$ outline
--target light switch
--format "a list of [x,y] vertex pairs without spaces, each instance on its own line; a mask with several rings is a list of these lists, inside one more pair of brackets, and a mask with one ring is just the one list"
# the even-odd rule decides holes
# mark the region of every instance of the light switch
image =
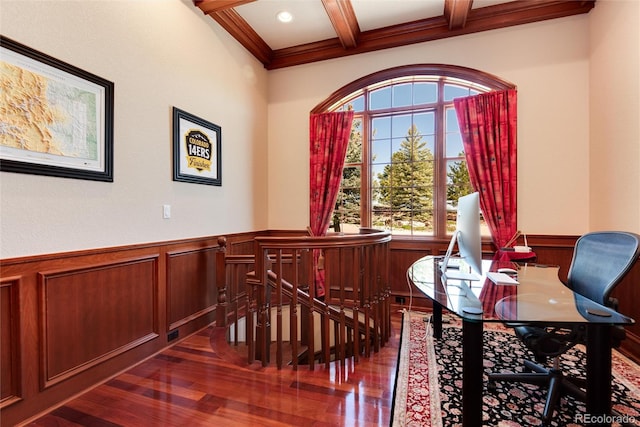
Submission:
[[163,218],[165,219],[169,219],[171,216],[171,205],[163,205]]

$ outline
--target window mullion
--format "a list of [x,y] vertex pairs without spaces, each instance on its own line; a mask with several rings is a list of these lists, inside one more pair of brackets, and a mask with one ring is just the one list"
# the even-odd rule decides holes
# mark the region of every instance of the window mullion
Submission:
[[446,206],[446,166],[445,156],[446,152],[445,139],[445,123],[444,119],[445,115],[444,102],[444,79],[440,79],[438,85],[438,102],[436,110],[435,126],[436,138],[434,150],[435,163],[434,184],[434,210],[433,214],[434,222],[434,236],[439,237],[445,237],[447,233],[446,228],[446,209],[441,209]]
[[361,208],[360,212],[361,216],[361,223],[363,227],[372,227],[372,183],[371,152],[371,128],[370,124],[371,116],[368,111],[368,105],[362,117],[363,140],[362,145],[361,172]]

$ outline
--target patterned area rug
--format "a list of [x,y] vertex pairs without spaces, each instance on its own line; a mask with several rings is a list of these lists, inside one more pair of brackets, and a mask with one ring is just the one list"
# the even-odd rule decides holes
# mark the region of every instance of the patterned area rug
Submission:
[[[462,417],[461,391],[462,377],[461,330],[459,320],[444,319],[450,323],[443,325],[443,339],[433,341],[431,327],[425,320],[430,315],[416,312],[404,313],[391,422],[392,426],[429,427],[451,427],[461,425]],[[496,391],[486,391],[486,374],[483,403],[483,424],[487,426],[512,427],[541,425],[540,417],[546,397],[546,390],[537,386],[516,383],[498,382]],[[640,367],[614,350],[612,360],[612,399],[615,409],[620,415],[612,418],[612,426],[619,426],[621,421],[631,425],[640,426]],[[521,371],[522,359],[531,356],[509,329],[499,324],[486,324],[483,338],[484,372]],[[563,427],[573,427],[590,425],[584,404],[570,397],[562,397],[561,411],[556,411],[552,426]],[[562,357],[562,368],[579,377],[585,368],[584,348],[576,347]]]

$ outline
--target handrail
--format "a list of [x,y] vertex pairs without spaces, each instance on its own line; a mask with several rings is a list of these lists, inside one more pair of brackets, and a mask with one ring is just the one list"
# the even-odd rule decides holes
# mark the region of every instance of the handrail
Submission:
[[337,246],[341,246],[345,247],[366,244],[386,243],[391,241],[391,233],[387,231],[367,228],[361,228],[359,233],[330,233],[324,236],[311,236],[307,235],[301,236],[259,236],[254,238],[254,242],[259,245],[275,248],[280,247],[293,247],[301,249],[314,249],[333,248]]
[[[272,341],[276,343],[276,363],[279,369],[283,364],[283,346],[288,340],[293,356],[293,367],[297,369],[297,344],[306,344],[310,369],[313,369],[318,343],[320,357],[328,367],[332,353],[343,362],[350,353],[356,362],[362,351],[366,357],[388,341],[390,333],[389,243],[392,237],[389,232],[363,228],[359,234],[331,234],[326,236],[258,237],[254,238],[255,272],[246,279],[250,288],[246,331],[249,350],[248,361],[260,360],[265,367],[270,363]],[[314,281],[316,274],[324,274],[326,295],[316,299]],[[316,330],[320,330],[320,338],[316,338]],[[290,313],[286,319],[285,310]],[[272,337],[272,327],[276,333]]]
[[[297,289],[300,305],[320,314],[326,313],[331,321],[337,322],[344,321],[348,328],[357,330],[360,333],[364,334],[367,327],[361,322],[351,317],[344,319],[341,318],[342,312],[334,306],[329,305],[317,299],[308,299],[308,293],[301,289]],[[294,286],[282,279],[282,289],[284,294],[285,294],[292,299]],[[269,273],[269,283],[275,288],[277,280],[277,276],[273,273]]]

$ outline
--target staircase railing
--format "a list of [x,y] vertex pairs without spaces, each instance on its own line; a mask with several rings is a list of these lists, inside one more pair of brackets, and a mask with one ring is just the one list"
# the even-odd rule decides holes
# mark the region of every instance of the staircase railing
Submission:
[[[310,370],[314,368],[316,358],[328,366],[332,358],[344,362],[347,357],[353,357],[356,363],[361,354],[367,357],[386,343],[390,334],[389,244],[391,237],[388,232],[363,228],[359,234],[336,234],[320,237],[305,236],[293,237],[257,237],[254,241],[255,271],[247,277],[248,309],[246,320],[246,336],[249,364],[259,359],[264,367],[270,364],[273,351],[278,369],[284,365],[285,345],[292,356],[291,363],[296,370],[300,349],[304,346]],[[315,280],[316,272],[315,264],[324,274],[326,294],[323,298],[316,298]],[[314,263],[314,253],[319,261]]]

